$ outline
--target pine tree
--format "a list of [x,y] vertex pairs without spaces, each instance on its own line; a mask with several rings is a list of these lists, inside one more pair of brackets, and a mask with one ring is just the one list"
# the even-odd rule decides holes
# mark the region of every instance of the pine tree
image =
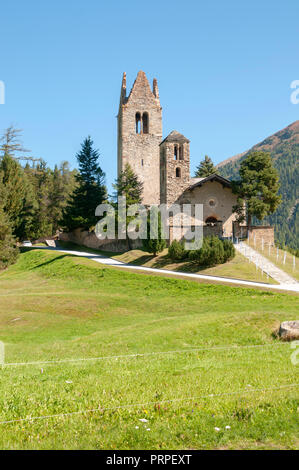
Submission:
[[95,226],[97,221],[95,214],[96,207],[103,202],[107,198],[106,187],[104,184],[105,174],[98,164],[99,154],[98,150],[93,148],[93,142],[89,136],[81,145],[81,150],[76,156],[79,166],[79,172],[76,176],[77,186],[71,196],[65,209],[64,209],[61,223],[64,228],[70,231],[78,228],[89,229]]
[[205,157],[196,168],[195,177],[207,177],[217,172],[217,170],[212,161],[211,158],[206,155]]
[[11,222],[14,235],[21,239],[31,238],[34,234],[34,217],[37,206],[32,187],[21,165],[13,158],[6,154],[0,162],[0,183],[2,188],[1,191],[1,203],[4,211],[8,216]]
[[[113,187],[115,190],[114,198],[115,202],[119,196],[126,196],[126,214],[130,205],[137,204],[141,204],[142,200],[143,187],[143,183],[139,181],[138,176],[134,172],[130,165],[126,163],[124,170],[120,174],[117,179]],[[130,240],[127,229],[130,222],[135,217],[126,216],[126,222],[125,220],[126,230],[126,236],[130,250],[132,248]],[[117,202],[115,204],[116,211],[119,217]],[[122,221],[118,221],[119,223]]]
[[127,205],[138,204],[142,203],[143,184],[139,181],[138,177],[134,172],[130,165],[127,163],[124,169],[120,174],[116,181],[116,182],[113,186],[116,192],[115,191],[114,197],[115,199],[120,196],[125,196]]
[[35,212],[34,221],[34,226],[35,238],[39,238],[45,236],[52,236],[52,223],[51,218],[49,212],[49,195],[52,173],[52,171],[47,167],[46,162],[42,160],[36,167],[33,171],[33,179],[34,191],[37,203],[37,208]]
[[61,173],[56,164],[53,172],[50,183],[49,194],[48,193],[49,200],[48,215],[51,221],[51,223],[54,233],[58,229],[59,225],[59,221],[61,220],[63,207],[64,207],[65,195],[65,188],[63,182],[63,178]]
[[18,160],[33,161],[33,162],[42,160],[40,158],[36,158],[25,156],[24,153],[31,152],[24,148],[21,137],[22,133],[22,129],[17,129],[12,125],[5,130],[0,138],[0,159],[7,155],[12,157]]
[[[154,206],[150,209],[155,213],[152,219],[152,224],[155,225],[151,227],[151,223],[150,212],[148,213],[147,226],[147,239],[143,240],[143,245],[144,249],[155,256],[159,253],[163,251],[166,246],[166,242],[163,237],[163,233],[161,219],[161,215],[157,207]],[[151,233],[154,236],[151,239]]]
[[5,213],[0,206],[0,271],[16,261],[18,254],[18,249],[16,245],[15,239],[12,234],[12,227],[9,218]]
[[277,170],[274,168],[270,154],[261,151],[257,151],[250,154],[243,160],[240,166],[240,181],[234,182],[233,187],[234,191],[238,196],[238,204],[232,209],[238,213],[238,220],[241,221],[247,216],[247,224],[250,229],[253,216],[262,221],[267,216],[275,211],[281,201],[281,197],[278,193],[279,185],[279,178]]

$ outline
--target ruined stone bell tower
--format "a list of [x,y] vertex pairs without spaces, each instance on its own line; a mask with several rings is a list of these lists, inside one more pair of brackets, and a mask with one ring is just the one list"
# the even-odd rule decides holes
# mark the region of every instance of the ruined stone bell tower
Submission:
[[122,83],[118,119],[118,176],[124,169],[127,162],[130,165],[144,186],[143,195],[143,203],[147,205],[156,204],[160,204],[160,150],[159,145],[162,139],[162,109],[160,104],[157,80],[153,79],[153,88],[152,90],[144,72],[140,70],[128,97],[126,90],[126,75],[124,72]]

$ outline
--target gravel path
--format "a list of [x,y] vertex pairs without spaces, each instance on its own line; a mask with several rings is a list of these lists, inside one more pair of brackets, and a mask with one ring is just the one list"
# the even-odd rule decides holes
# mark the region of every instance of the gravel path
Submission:
[[261,269],[280,284],[285,285],[294,285],[299,287],[299,283],[289,275],[275,265],[271,262],[265,257],[249,246],[242,242],[234,245],[236,250],[240,252],[244,256],[254,263],[259,269]]

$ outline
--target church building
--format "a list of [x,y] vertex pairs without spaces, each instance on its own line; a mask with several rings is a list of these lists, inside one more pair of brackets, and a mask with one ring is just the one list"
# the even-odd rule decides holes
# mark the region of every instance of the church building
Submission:
[[205,178],[190,178],[190,140],[175,130],[163,139],[162,128],[162,113],[157,80],[153,79],[153,86],[151,87],[144,72],[140,70],[129,94],[127,96],[126,81],[126,74],[123,75],[118,116],[118,175],[123,171],[128,162],[143,184],[143,204],[149,206],[154,204],[158,205],[164,203],[170,206],[175,203],[180,204],[203,204],[204,235],[213,234],[228,237],[232,235],[234,217],[233,208],[237,198],[232,192],[230,181],[217,174],[211,175]]

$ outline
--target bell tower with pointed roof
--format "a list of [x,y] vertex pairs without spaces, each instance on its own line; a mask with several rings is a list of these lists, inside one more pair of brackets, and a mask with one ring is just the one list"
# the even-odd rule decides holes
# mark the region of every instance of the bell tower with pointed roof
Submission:
[[161,165],[160,178],[160,199],[161,203],[170,204],[176,203],[190,183],[190,141],[183,135],[176,131],[172,131],[160,144]]
[[124,72],[122,82],[118,117],[118,176],[123,170],[128,162],[144,186],[143,195],[143,203],[147,205],[160,204],[160,150],[159,145],[162,139],[162,109],[160,103],[157,80],[153,79],[153,86],[152,90],[144,72],[139,70],[138,75],[128,96],[127,97],[126,76]]

